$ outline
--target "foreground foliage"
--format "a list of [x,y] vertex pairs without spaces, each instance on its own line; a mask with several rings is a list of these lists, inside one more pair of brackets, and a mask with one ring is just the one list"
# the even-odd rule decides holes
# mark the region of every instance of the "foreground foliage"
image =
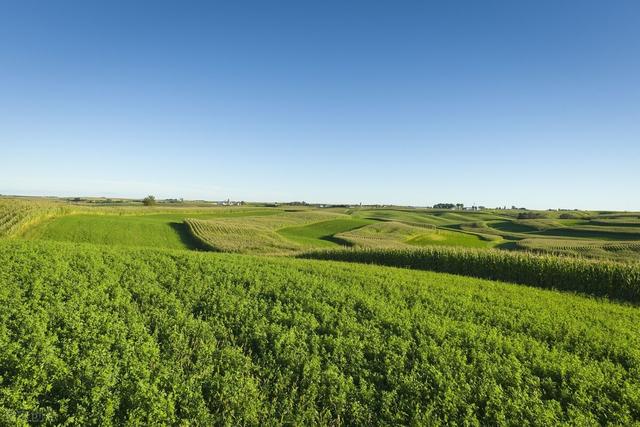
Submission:
[[600,260],[596,261],[584,259],[546,255],[537,255],[525,252],[511,252],[492,250],[479,250],[456,248],[441,248],[434,247],[417,250],[393,249],[367,249],[320,251],[309,252],[299,256],[305,258],[357,262],[442,272],[529,285],[539,287],[574,291],[624,300],[636,303],[640,302],[640,263],[626,264]]
[[640,420],[640,312],[637,308],[568,294],[463,277],[383,267],[303,260],[77,245],[50,242],[0,241],[0,414],[3,424],[25,424],[28,410],[46,414],[45,424],[209,425],[304,425],[457,424],[476,425],[631,424]]

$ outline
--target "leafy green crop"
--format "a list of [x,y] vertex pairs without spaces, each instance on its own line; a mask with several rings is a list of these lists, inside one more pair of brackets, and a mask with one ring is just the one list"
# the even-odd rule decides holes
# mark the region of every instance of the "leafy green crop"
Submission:
[[640,310],[634,307],[557,292],[436,273],[321,261],[99,246],[38,241],[0,240],[0,423],[7,425],[26,424],[28,410],[45,415],[45,425],[276,425],[557,425],[636,424],[640,419]]

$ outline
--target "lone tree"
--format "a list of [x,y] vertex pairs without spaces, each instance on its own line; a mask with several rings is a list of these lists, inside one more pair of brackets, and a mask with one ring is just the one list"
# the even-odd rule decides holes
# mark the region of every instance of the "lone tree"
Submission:
[[145,197],[142,201],[145,206],[151,206],[156,204],[156,200],[154,196],[152,195],[148,195],[150,196]]

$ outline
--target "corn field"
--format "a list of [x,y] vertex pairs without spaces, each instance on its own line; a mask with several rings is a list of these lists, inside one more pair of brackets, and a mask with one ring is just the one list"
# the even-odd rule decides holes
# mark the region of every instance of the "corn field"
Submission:
[[0,237],[9,237],[17,235],[28,226],[35,224],[49,217],[67,214],[72,210],[68,207],[54,203],[35,201],[21,201],[13,199],[0,199]]
[[481,250],[450,248],[425,248],[417,250],[372,249],[325,251],[317,251],[305,253],[300,257],[319,259],[366,263],[442,272],[522,284],[539,287],[580,292],[598,296],[604,296],[636,303],[640,301],[640,263],[626,264],[611,261],[593,260],[547,255],[539,255],[523,252],[511,252],[492,250]]
[[282,237],[272,230],[266,227],[254,226],[247,224],[239,225],[225,221],[212,221],[192,219],[186,219],[185,222],[190,232],[204,247],[213,251],[242,253],[265,253],[270,254],[289,253],[302,249],[299,245]]

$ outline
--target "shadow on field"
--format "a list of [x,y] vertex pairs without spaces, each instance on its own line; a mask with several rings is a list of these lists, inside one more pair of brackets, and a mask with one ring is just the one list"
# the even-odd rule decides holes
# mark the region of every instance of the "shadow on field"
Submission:
[[186,224],[182,222],[171,222],[169,224],[173,230],[177,233],[181,241],[188,249],[193,250],[207,250],[207,248],[200,242],[190,233]]
[[640,233],[634,233],[632,232],[626,233],[603,229],[604,230],[585,230],[577,228],[554,228],[552,229],[544,230],[537,233],[537,234],[547,236],[555,236],[579,238],[586,238],[604,240],[640,240]]
[[320,240],[323,240],[328,241],[342,246],[351,247],[355,245],[351,242],[333,235],[330,235],[326,236],[320,237]]
[[515,241],[507,241],[509,242],[502,243],[495,246],[496,249],[509,250],[518,250],[518,247]]

